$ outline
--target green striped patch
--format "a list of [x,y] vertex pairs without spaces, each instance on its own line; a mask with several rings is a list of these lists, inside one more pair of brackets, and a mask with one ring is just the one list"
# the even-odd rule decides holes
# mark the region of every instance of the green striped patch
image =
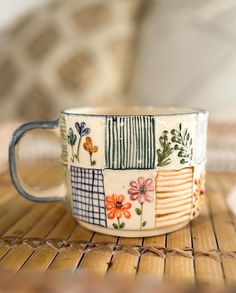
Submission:
[[106,164],[107,168],[114,169],[155,169],[155,158],[156,154],[155,139],[155,122],[154,117],[150,116],[143,116],[121,117],[106,117]]

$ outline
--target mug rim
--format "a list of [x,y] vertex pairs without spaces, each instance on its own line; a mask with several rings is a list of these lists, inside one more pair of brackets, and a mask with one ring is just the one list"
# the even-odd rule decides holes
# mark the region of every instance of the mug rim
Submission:
[[187,115],[200,114],[208,115],[208,111],[199,108],[195,108],[187,107],[189,108],[181,107],[167,107],[145,106],[128,106],[126,107],[122,106],[114,107],[80,107],[68,109],[61,111],[61,114],[68,115],[91,116],[99,116],[97,117],[106,116],[172,116]]

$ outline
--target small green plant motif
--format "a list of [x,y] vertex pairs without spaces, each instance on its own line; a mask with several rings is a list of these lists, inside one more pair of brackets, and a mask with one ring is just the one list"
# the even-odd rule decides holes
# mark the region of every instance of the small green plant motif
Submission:
[[127,219],[129,219],[131,218],[131,214],[129,210],[131,207],[132,206],[130,202],[128,202],[124,203],[125,199],[125,196],[123,195],[117,195],[113,194],[112,196],[106,196],[106,209],[108,212],[108,219],[111,220],[115,219],[116,217],[117,223],[112,223],[113,228],[116,229],[121,230],[119,229],[124,229],[125,225],[125,222],[121,222],[121,218],[123,217]]
[[69,128],[68,142],[71,146],[72,154],[71,160],[73,163],[76,155],[74,153],[74,146],[77,140],[77,135],[75,134],[74,133],[72,128]]
[[171,142],[169,142],[168,135],[168,131],[164,129],[163,134],[159,139],[159,143],[160,141],[161,148],[157,150],[158,162],[157,166],[166,166],[170,164],[171,162],[171,158],[169,158],[171,154],[172,154],[174,149],[173,148],[171,145]]
[[172,129],[171,132],[172,136],[171,141],[175,144],[174,146],[174,150],[178,151],[178,157],[180,158],[180,162],[181,164],[185,164],[190,162],[192,161],[193,151],[192,143],[193,143],[192,139],[189,132],[187,128],[184,130],[181,122],[179,125],[179,129]]
[[118,224],[114,223],[112,225],[114,228],[119,230],[124,228],[125,227],[125,223],[124,222],[120,222],[120,220],[121,219],[117,218],[117,223]]
[[77,150],[77,154],[75,156],[79,164],[80,158],[79,159],[80,152],[80,148],[82,140],[82,138],[90,133],[90,128],[87,127],[85,122],[80,122],[82,123],[76,122],[75,125],[75,127],[79,135]]
[[91,137],[86,137],[86,140],[84,144],[83,145],[85,150],[89,153],[90,157],[90,162],[91,166],[96,165],[96,161],[94,160],[93,159],[93,153],[96,153],[98,150],[98,146],[93,146],[93,142]]
[[144,203],[148,204],[149,201],[149,203],[153,201],[153,197],[150,193],[154,191],[155,187],[154,189],[153,179],[149,178],[145,179],[144,177],[140,177],[135,181],[131,181],[130,183],[130,187],[128,191],[129,196],[130,194],[130,199],[133,201],[138,201],[140,205],[140,209],[138,206],[135,210],[135,212],[140,218],[140,229],[141,229],[147,225],[147,221],[143,221],[143,211]]
[[143,203],[140,204],[141,208],[136,208],[135,211],[138,216],[140,216],[140,229],[142,229],[142,227],[145,227],[147,223],[147,221],[143,221]]

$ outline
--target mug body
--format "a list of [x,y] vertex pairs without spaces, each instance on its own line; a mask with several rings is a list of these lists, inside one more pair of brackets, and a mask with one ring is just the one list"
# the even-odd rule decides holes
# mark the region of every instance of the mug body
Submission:
[[67,199],[73,215],[81,225],[93,231],[116,236],[141,237],[159,235],[176,230],[184,226],[199,213],[204,197],[207,121],[208,115],[204,110],[173,108],[142,108],[112,109],[73,109],[62,112],[59,121],[62,143],[62,161],[65,166],[67,177]]

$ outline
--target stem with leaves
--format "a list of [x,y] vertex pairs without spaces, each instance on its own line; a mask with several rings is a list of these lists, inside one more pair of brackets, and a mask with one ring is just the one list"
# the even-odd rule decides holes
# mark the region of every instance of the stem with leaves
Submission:
[[112,224],[114,228],[119,230],[124,228],[125,227],[125,223],[123,221],[121,224],[120,219],[121,218],[117,218],[117,224],[115,223]]
[[141,216],[140,221],[140,229],[142,229],[142,225],[143,221],[142,223],[143,213],[143,203],[141,203],[141,213],[140,218]]
[[120,220],[121,219],[117,218],[118,224],[118,229],[120,229]]
[[80,147],[82,139],[82,136],[80,136],[78,143],[77,149],[77,153],[76,157],[78,162],[79,162],[79,159]]
[[96,165],[96,161],[94,160],[93,159],[92,153],[90,153],[90,162],[91,166]]
[[159,139],[159,143],[160,141],[161,148],[157,150],[158,162],[157,166],[166,166],[170,164],[171,163],[171,159],[168,157],[173,153],[173,149],[171,145],[171,142],[168,141],[168,132],[166,129],[164,132],[163,130],[163,134]]
[[144,203],[141,203],[140,206],[140,208],[136,208],[135,211],[138,216],[140,216],[140,231],[145,225],[146,227],[147,222],[145,220],[143,223],[143,207]]
[[171,130],[172,138],[171,140],[174,144],[175,142],[174,150],[177,150],[178,152],[178,157],[181,158],[180,162],[181,164],[185,164],[191,162],[192,160],[193,153],[193,149],[192,145],[193,141],[187,128],[184,130],[182,126],[182,123],[179,124],[179,129],[173,129]]

